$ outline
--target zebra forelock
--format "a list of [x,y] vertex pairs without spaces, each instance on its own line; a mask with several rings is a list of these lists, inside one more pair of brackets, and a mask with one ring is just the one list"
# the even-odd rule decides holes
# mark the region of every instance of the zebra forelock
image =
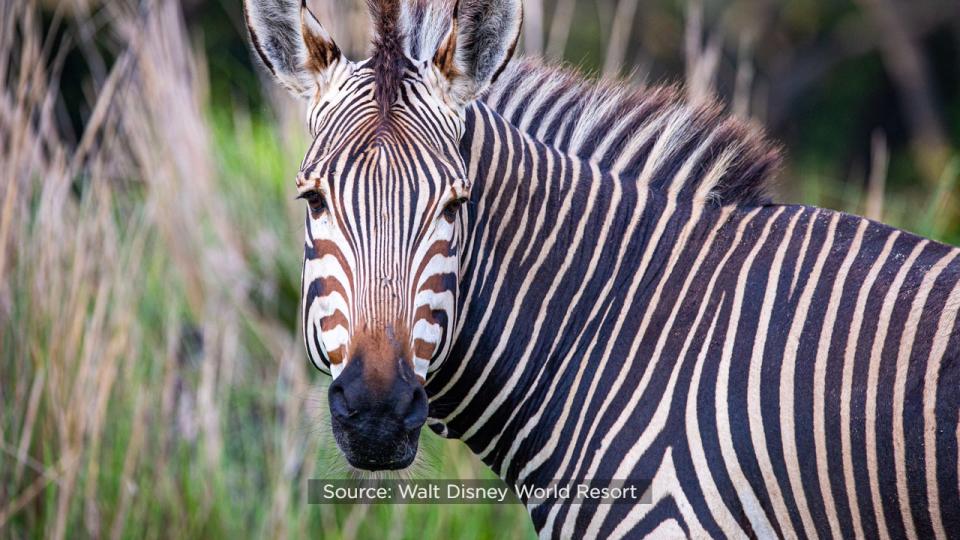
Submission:
[[367,4],[374,22],[375,32],[373,46],[373,54],[369,62],[373,68],[375,80],[375,94],[381,117],[385,125],[389,125],[390,111],[396,99],[404,73],[411,65],[404,51],[403,31],[399,24],[400,20],[400,0],[368,0]]

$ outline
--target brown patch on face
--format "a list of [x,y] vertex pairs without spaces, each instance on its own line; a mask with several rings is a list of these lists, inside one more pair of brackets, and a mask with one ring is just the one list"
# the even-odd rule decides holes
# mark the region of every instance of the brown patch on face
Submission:
[[409,335],[406,329],[399,325],[389,325],[385,328],[374,329],[366,328],[351,337],[349,358],[353,361],[359,360],[363,361],[363,377],[368,386],[375,391],[388,391],[398,372],[398,361],[405,361],[412,366],[412,359],[409,343]]
[[335,312],[323,318],[321,322],[321,330],[324,332],[329,332],[339,326],[349,329],[349,322],[345,314],[339,310],[336,310]]
[[348,297],[346,291],[340,281],[336,278],[328,276],[329,277],[317,278],[315,281],[319,289],[319,294],[325,296],[335,292],[340,294],[343,298],[347,299]]
[[[335,257],[341,269],[343,269],[347,279],[351,282],[353,281],[353,276],[351,268],[343,254],[335,243],[329,240],[319,239],[314,239],[313,246],[315,252],[318,258],[328,255]],[[326,291],[338,291],[346,298],[348,298],[346,292],[337,280],[333,279],[328,282],[326,279],[323,283]]]
[[432,291],[437,293],[441,293],[449,290],[448,281],[444,278],[449,274],[444,274],[442,275],[433,275],[426,280],[421,286],[418,292],[427,291]]
[[433,310],[427,305],[422,305],[417,308],[415,315],[415,320],[424,320],[432,324],[437,323],[433,315]]
[[[421,260],[420,264],[414,273],[413,280],[414,283],[419,283],[421,276],[431,260],[437,255],[447,256],[451,254],[450,246],[450,242],[446,241],[438,241],[431,246]],[[429,289],[439,292],[445,289],[443,286],[437,287],[435,285],[440,278],[433,276],[419,289],[420,291]]]
[[414,352],[416,356],[422,358],[427,359],[431,359],[432,356],[436,347],[436,344],[420,339],[416,339],[414,343]]
[[342,345],[337,348],[331,351],[327,351],[328,357],[332,365],[333,364],[339,364],[343,361],[345,349],[345,346]]
[[[416,339],[413,346],[415,355],[420,358],[431,360],[438,343],[430,342],[420,339]],[[430,324],[438,324],[440,323],[434,315],[434,311],[427,305],[422,305],[416,310],[414,320],[417,321],[423,320]]]

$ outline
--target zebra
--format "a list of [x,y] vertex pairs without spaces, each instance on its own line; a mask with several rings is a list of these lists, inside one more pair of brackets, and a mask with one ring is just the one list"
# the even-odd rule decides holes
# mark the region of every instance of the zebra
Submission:
[[369,1],[375,32],[371,58],[350,62],[302,0],[245,0],[245,18],[256,54],[280,83],[308,103],[307,124],[313,138],[296,178],[297,193],[307,201],[301,321],[308,358],[330,376],[330,424],[337,444],[351,466],[367,470],[404,469],[414,461],[422,425],[443,437],[460,439],[510,486],[648,479],[650,501],[629,505],[552,498],[523,500],[536,530],[543,537],[955,537],[960,535],[960,250],[864,218],[814,207],[774,204],[766,193],[780,166],[780,149],[757,128],[711,104],[688,104],[677,87],[635,89],[613,82],[589,82],[570,70],[528,59],[511,62],[522,22],[521,0],[461,0],[453,6],[421,0]]

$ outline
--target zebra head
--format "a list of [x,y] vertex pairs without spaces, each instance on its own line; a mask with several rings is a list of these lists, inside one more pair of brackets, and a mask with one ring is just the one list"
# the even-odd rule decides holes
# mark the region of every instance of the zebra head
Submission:
[[489,85],[510,58],[518,37],[522,15],[519,0],[466,1],[451,10],[442,2],[437,7],[422,0],[369,2],[376,30],[372,57],[362,62],[348,60],[302,0],[245,0],[246,20],[253,45],[265,65],[282,85],[309,102],[308,124],[313,139],[296,180],[297,192],[307,202],[305,259],[302,276],[302,322],[308,356],[319,369],[332,374],[329,401],[334,438],[352,466],[370,470],[406,468],[416,455],[419,432],[429,412],[424,382],[431,365],[449,351],[456,320],[460,250],[465,237],[466,216],[460,207],[469,199],[471,186],[459,147],[466,107]]

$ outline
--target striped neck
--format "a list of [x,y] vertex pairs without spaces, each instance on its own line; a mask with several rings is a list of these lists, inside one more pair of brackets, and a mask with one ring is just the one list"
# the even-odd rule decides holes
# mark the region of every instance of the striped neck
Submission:
[[458,325],[450,355],[431,369],[426,388],[431,398],[430,426],[443,436],[462,438],[486,463],[512,484],[535,448],[512,447],[519,438],[534,446],[544,442],[530,429],[549,433],[557,419],[549,403],[563,403],[585,371],[600,367],[587,364],[590,354],[583,354],[611,322],[605,317],[621,292],[617,286],[660,267],[670,259],[672,246],[679,245],[703,212],[721,213],[717,207],[682,200],[679,191],[656,192],[632,179],[601,171],[597,165],[548,147],[514,127],[486,105],[479,104],[469,110],[461,148],[473,186],[466,246],[462,254]]
[[[581,380],[591,378],[591,371],[626,364],[627,350],[592,350],[604,335],[619,332],[624,320],[616,318],[628,288],[647,290],[691,241],[702,241],[722,217],[765,202],[764,187],[778,166],[779,154],[755,128],[725,114],[714,104],[688,105],[676,88],[636,89],[613,83],[587,81],[569,71],[526,60],[509,67],[482,101],[468,108],[460,151],[468,168],[472,203],[462,252],[457,325],[449,355],[433,364],[425,387],[431,398],[430,426],[444,436],[461,438],[508,483],[554,480],[535,476],[553,468],[537,460],[554,427],[573,411],[564,409]],[[645,360],[631,357],[629,370],[642,369]],[[649,292],[633,297],[649,302]]]

